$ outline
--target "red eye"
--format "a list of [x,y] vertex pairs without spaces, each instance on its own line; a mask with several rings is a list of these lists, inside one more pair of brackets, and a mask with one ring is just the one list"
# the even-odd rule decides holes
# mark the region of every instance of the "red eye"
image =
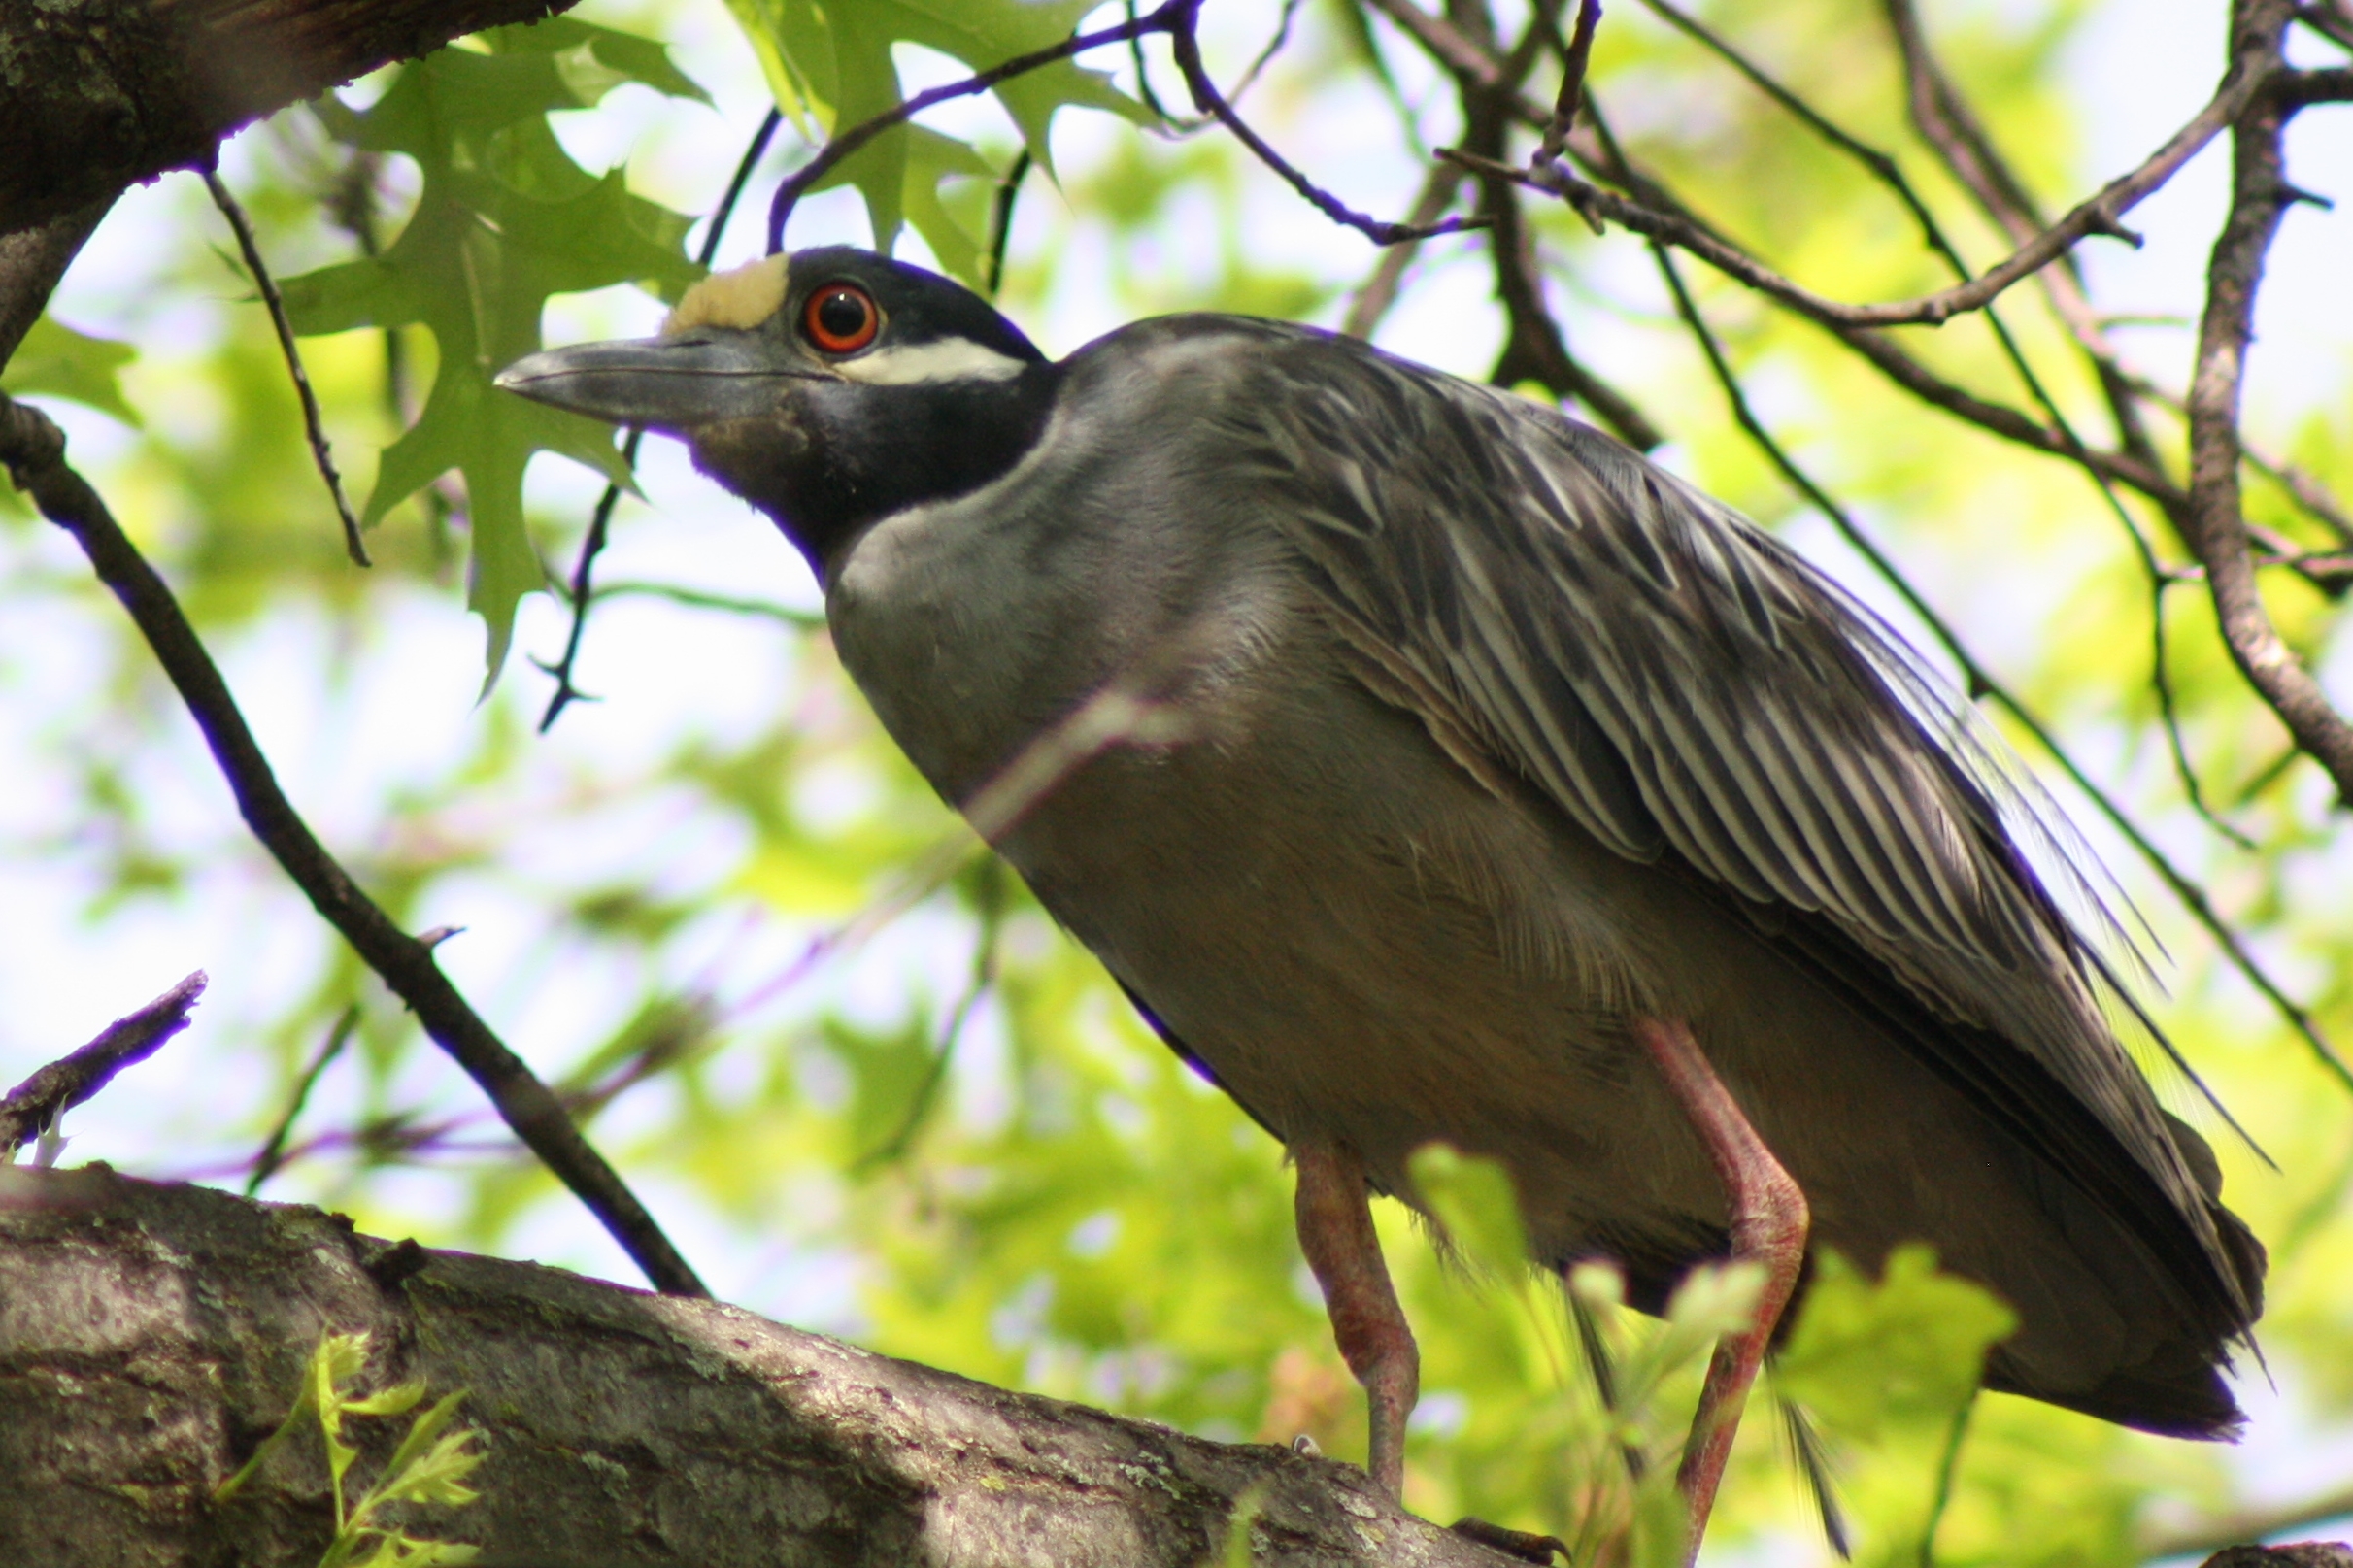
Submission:
[[853,284],[836,284],[823,287],[810,297],[804,309],[803,325],[806,336],[818,349],[832,354],[848,354],[867,347],[875,338],[882,318],[878,306],[864,289]]

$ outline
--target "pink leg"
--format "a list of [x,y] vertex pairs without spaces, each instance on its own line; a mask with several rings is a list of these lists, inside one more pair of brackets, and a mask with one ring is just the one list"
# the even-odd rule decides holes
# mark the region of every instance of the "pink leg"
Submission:
[[1301,1142],[1293,1147],[1297,1169],[1296,1222],[1302,1250],[1324,1291],[1337,1348],[1368,1397],[1370,1437],[1368,1472],[1393,1499],[1401,1495],[1405,1422],[1418,1398],[1419,1351],[1392,1284],[1372,1223],[1365,1174],[1359,1158],[1334,1145]]
[[1800,1272],[1809,1224],[1808,1206],[1800,1189],[1765,1145],[1712,1069],[1688,1026],[1678,1020],[1637,1019],[1634,1030],[1702,1140],[1726,1188],[1731,1214],[1732,1257],[1762,1263],[1766,1276],[1752,1328],[1720,1344],[1713,1355],[1678,1477],[1690,1507],[1689,1561],[1695,1560],[1732,1445],[1747,1394]]

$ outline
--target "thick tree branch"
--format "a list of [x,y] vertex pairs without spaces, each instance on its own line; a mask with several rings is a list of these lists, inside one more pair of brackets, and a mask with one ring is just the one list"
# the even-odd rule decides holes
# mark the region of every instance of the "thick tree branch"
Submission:
[[128,184],[204,160],[218,142],[245,123],[393,61],[421,55],[460,36],[498,24],[533,21],[568,9],[574,0],[83,0],[64,5],[13,2],[0,7],[0,234],[104,198]]
[[[485,1431],[480,1502],[419,1517],[418,1533],[481,1544],[485,1562],[631,1568],[749,1568],[756,1564],[962,1568],[1051,1562],[1061,1568],[1187,1568],[1221,1559],[1238,1502],[1256,1491],[1250,1561],[1268,1568],[1501,1568],[1512,1559],[1395,1509],[1356,1467],[1261,1445],[1226,1445],[880,1356],[715,1303],[649,1295],[552,1269],[387,1244],[314,1209],[255,1204],[208,1189],[135,1182],[94,1167],[69,1172],[6,1172],[0,1209],[0,1556],[9,1563],[314,1562],[332,1529],[316,1436],[287,1444],[231,1504],[216,1507],[211,1495],[294,1405],[305,1358],[326,1333],[369,1333],[375,1353],[363,1388],[421,1378],[432,1397],[467,1389],[460,1421]],[[345,1428],[364,1444],[356,1473],[373,1476],[402,1422],[359,1419]]]
[[285,795],[220,675],[165,584],[129,542],[95,490],[63,460],[64,437],[45,416],[0,395],[0,462],[46,516],[71,533],[145,636],[208,743],[249,826],[323,917],[417,1016],[426,1031],[478,1084],[521,1140],[586,1204],[652,1281],[665,1290],[706,1294],[697,1277],[607,1161],[588,1143],[555,1096],[491,1030],[437,967],[430,943],[403,932],[323,848]]
[[0,236],[0,368],[4,368],[42,313],[65,270],[111,207],[114,198],[110,195],[47,220]]
[[[2233,204],[2208,264],[2208,291],[2189,397],[2191,471],[2188,516],[2192,544],[2203,566],[2221,628],[2234,661],[2308,754],[2329,771],[2342,801],[2353,805],[2353,725],[2349,725],[2273,626],[2260,594],[2241,508],[2238,417],[2246,350],[2251,341],[2254,309],[2269,248],[2296,193],[2286,181],[2281,134],[2287,112],[2275,97],[2255,100],[2234,128]],[[2234,76],[2258,75],[2275,65],[2292,8],[2283,0],[2237,0],[2233,18]]]

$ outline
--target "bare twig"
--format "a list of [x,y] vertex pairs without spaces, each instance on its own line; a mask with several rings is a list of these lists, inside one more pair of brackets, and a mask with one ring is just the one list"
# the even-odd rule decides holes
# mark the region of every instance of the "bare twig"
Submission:
[[116,1021],[72,1053],[36,1071],[0,1100],[0,1163],[6,1163],[17,1149],[63,1112],[93,1098],[120,1070],[145,1059],[188,1025],[188,1014],[207,986],[207,976],[199,969],[146,1005]]
[[[2031,417],[1943,380],[1898,346],[1884,332],[1819,321],[1822,326],[1898,384],[1927,402],[2005,439],[2057,455],[2076,456],[2067,439]],[[1608,180],[1645,207],[1671,216],[1734,253],[1739,249],[1681,204],[1668,189],[1617,153],[1600,133],[1598,118],[1590,118],[1570,135],[1569,155]],[[1366,0],[1367,4],[1396,23],[1444,68],[1491,83],[1501,80],[1504,65],[1499,56],[1448,23],[1420,10],[1408,0]],[[2079,460],[2168,507],[2180,506],[2187,498],[2153,460],[2094,450]],[[1528,126],[1542,127],[1549,113],[1523,95],[1513,99],[1513,116]],[[1456,163],[1474,167],[1473,158],[1456,157]],[[1504,178],[1516,178],[1520,170],[1503,170]]]
[[1001,292],[1014,214],[1021,188],[1033,164],[1033,157],[1025,146],[1017,155],[999,183],[992,206],[986,279],[989,298],[993,302]]
[[[1905,68],[1914,123],[1960,181],[2018,244],[2045,226],[2031,198],[1929,51],[1909,0],[1886,0]],[[2089,460],[2089,451],[1994,305],[1983,312],[2005,355],[2072,460],[2085,468],[2133,546],[2148,585],[2152,641],[2151,677],[2171,759],[2186,799],[2200,817],[2242,849],[2255,850],[2253,842],[2209,806],[2188,752],[2170,677],[2164,594],[2174,577],[2158,559],[2154,547],[2115,492],[2113,481]],[[1712,31],[1666,0],[1644,0],[1648,7],[1723,58],[1791,115],[1870,171],[1910,210],[1930,248],[1966,283],[1970,269],[1892,156],[1863,142],[1824,116]],[[2090,358],[2110,401],[2127,448],[2154,467],[2156,458],[2135,406],[2133,387],[2096,323],[2075,278],[2071,256],[2039,277]],[[1597,131],[1608,142],[1607,127],[1597,120]]]
[[[781,251],[786,224],[797,201],[838,165],[884,133],[938,104],[987,91],[1002,83],[1107,44],[1135,41],[1154,33],[1172,33],[1194,17],[1203,0],[1166,0],[1151,12],[1089,34],[1076,34],[1056,45],[1017,56],[959,81],[929,89],[829,138],[810,160],[779,183],[768,216],[767,250]],[[1142,71],[1142,55],[1137,53],[1139,77]]]
[[[2188,403],[2191,455],[2188,519],[2192,546],[2203,564],[2220,626],[2234,661],[2302,747],[2331,775],[2342,801],[2353,805],[2353,725],[2349,725],[2273,626],[2257,585],[2241,506],[2238,415],[2242,373],[2266,254],[2294,194],[2285,180],[2281,134],[2288,111],[2272,98],[2254,101],[2233,129],[2234,181],[2231,210],[2210,256],[2207,296]],[[2236,0],[2232,20],[2234,76],[2258,78],[2276,61],[2290,8],[2283,0]]]
[[655,597],[692,608],[716,610],[772,619],[799,630],[821,629],[826,624],[823,613],[796,610],[767,601],[709,592],[678,584],[645,582],[625,582],[596,586],[593,596],[599,600],[626,596]]
[[1293,187],[1306,201],[1328,217],[1381,245],[1392,245],[1487,226],[1485,217],[1453,217],[1419,225],[1385,221],[1349,208],[1289,162],[1245,122],[1211,81],[1201,58],[1194,27],[1199,0],[1192,0],[1168,31],[1172,53],[1197,109],[1214,117],[1263,164]]
[[2353,1090],[2353,1073],[2309,1012],[2279,985],[2212,905],[2203,888],[2179,868],[2106,790],[2092,779],[2030,707],[1972,654],[1954,629],[1846,511],[1797,464],[1756,416],[1717,340],[1701,317],[1667,248],[1654,243],[1653,251],[1682,317],[1704,353],[1737,423],[1794,488],[1812,504],[1910,609],[1959,669],[1971,696],[1993,700],[2026,730],[2149,865],[2246,980],[2303,1038],[2327,1072]]
[[[1489,379],[1495,384],[1513,386],[1529,380],[1540,384],[1558,400],[1576,399],[1624,441],[1645,451],[1660,446],[1664,437],[1631,401],[1574,357],[1545,296],[1534,247],[1513,183],[1488,177],[1481,182],[1481,205],[1494,225],[1490,252],[1506,319],[1506,338]],[[1534,64],[1545,32],[1543,17],[1533,17],[1523,40],[1504,57],[1502,74],[1490,82],[1465,72],[1455,72],[1462,106],[1465,144],[1499,160],[1518,84]],[[1566,67],[1577,78],[1575,86],[1564,81],[1563,98],[1572,113],[1546,130],[1565,136],[1582,93],[1582,62]],[[1563,52],[1573,54],[1577,46],[1571,42]]]
[[[545,734],[570,702],[585,696],[572,682],[592,599],[593,565],[608,541],[611,520],[622,490],[619,484],[609,482],[594,510],[571,577],[569,598],[572,614],[564,651],[554,666],[534,660],[557,682],[538,728]],[[782,123],[782,111],[771,107],[757,128],[712,217],[697,256],[697,263],[707,271],[714,262],[727,224],[754,171]],[[622,462],[633,470],[644,438],[643,428],[631,427],[622,443]]]
[[1818,320],[1847,326],[1871,327],[1904,324],[1939,324],[1955,316],[1980,309],[2020,280],[2050,264],[2090,233],[2119,234],[2120,216],[2162,185],[2257,97],[2267,79],[2263,69],[2235,71],[2205,108],[2136,169],[2111,183],[2002,262],[1967,284],[1906,300],[1858,305],[1834,300],[1803,288],[1705,229],[1591,184],[1559,161],[1543,169],[1510,169],[1508,178],[1564,200],[1590,219],[1611,220],[1637,233],[1690,251],[1727,274]]
[[365,568],[372,564],[365,550],[360,525],[347,496],[323,427],[321,412],[306,371],[280,292],[260,252],[257,240],[245,212],[214,169],[201,170],[207,188],[235,234],[248,269],[272,322],[299,400],[314,461],[329,492],[342,526],[347,551],[353,564]]
[[1247,94],[1265,69],[1288,43],[1299,6],[1299,0],[1283,0],[1276,29],[1237,81],[1228,97],[1237,103]]
[[346,1007],[322,1045],[298,1077],[286,1106],[253,1158],[244,1190],[247,1197],[254,1196],[259,1187],[286,1163],[286,1143],[309,1097],[329,1064],[343,1051],[355,1031],[361,1017],[357,1003]]
[[45,416],[0,395],[0,459],[44,514],[71,533],[146,638],[207,740],[246,822],[322,916],[417,1016],[430,1037],[474,1079],[523,1143],[585,1203],[656,1286],[678,1294],[707,1294],[696,1276],[613,1168],[583,1137],[553,1093],[490,1029],[438,968],[430,945],[402,931],[324,849],[284,794],[221,676],[166,584],[125,537],[98,493],[64,459],[64,436]]
[[1147,31],[1142,25],[1137,0],[1125,0],[1124,8],[1128,25],[1132,29],[1127,36],[1132,68],[1135,75],[1140,98],[1165,130],[1179,134],[1198,128],[1199,121],[1189,123],[1170,114],[1161,101],[1153,83],[1142,43]]
[[1580,0],[1578,15],[1563,53],[1563,76],[1552,116],[1545,127],[1533,162],[1546,165],[1563,155],[1579,110],[1593,43],[1602,12],[1598,0]]

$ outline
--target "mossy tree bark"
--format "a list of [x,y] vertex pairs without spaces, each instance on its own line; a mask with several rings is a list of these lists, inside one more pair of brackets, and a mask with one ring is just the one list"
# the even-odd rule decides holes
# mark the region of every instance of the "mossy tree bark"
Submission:
[[[128,1180],[100,1168],[59,1172],[0,1169],[0,1561],[51,1567],[316,1563],[333,1530],[319,1438],[300,1432],[229,1505],[211,1497],[294,1406],[309,1354],[326,1333],[370,1334],[369,1389],[421,1378],[431,1397],[465,1388],[462,1420],[484,1431],[479,1502],[416,1514],[415,1534],[482,1544],[484,1564],[622,1565],[1099,1565],[1104,1568],[1191,1568],[1219,1556],[1244,1495],[1259,1494],[1251,1559],[1261,1565],[1491,1568],[1509,1559],[1387,1505],[1356,1467],[1258,1445],[1225,1445],[891,1359],[708,1301],[657,1296],[547,1268],[386,1243],[316,1209],[256,1203],[209,1189]],[[358,1480],[380,1467],[407,1418],[349,1419]]]

